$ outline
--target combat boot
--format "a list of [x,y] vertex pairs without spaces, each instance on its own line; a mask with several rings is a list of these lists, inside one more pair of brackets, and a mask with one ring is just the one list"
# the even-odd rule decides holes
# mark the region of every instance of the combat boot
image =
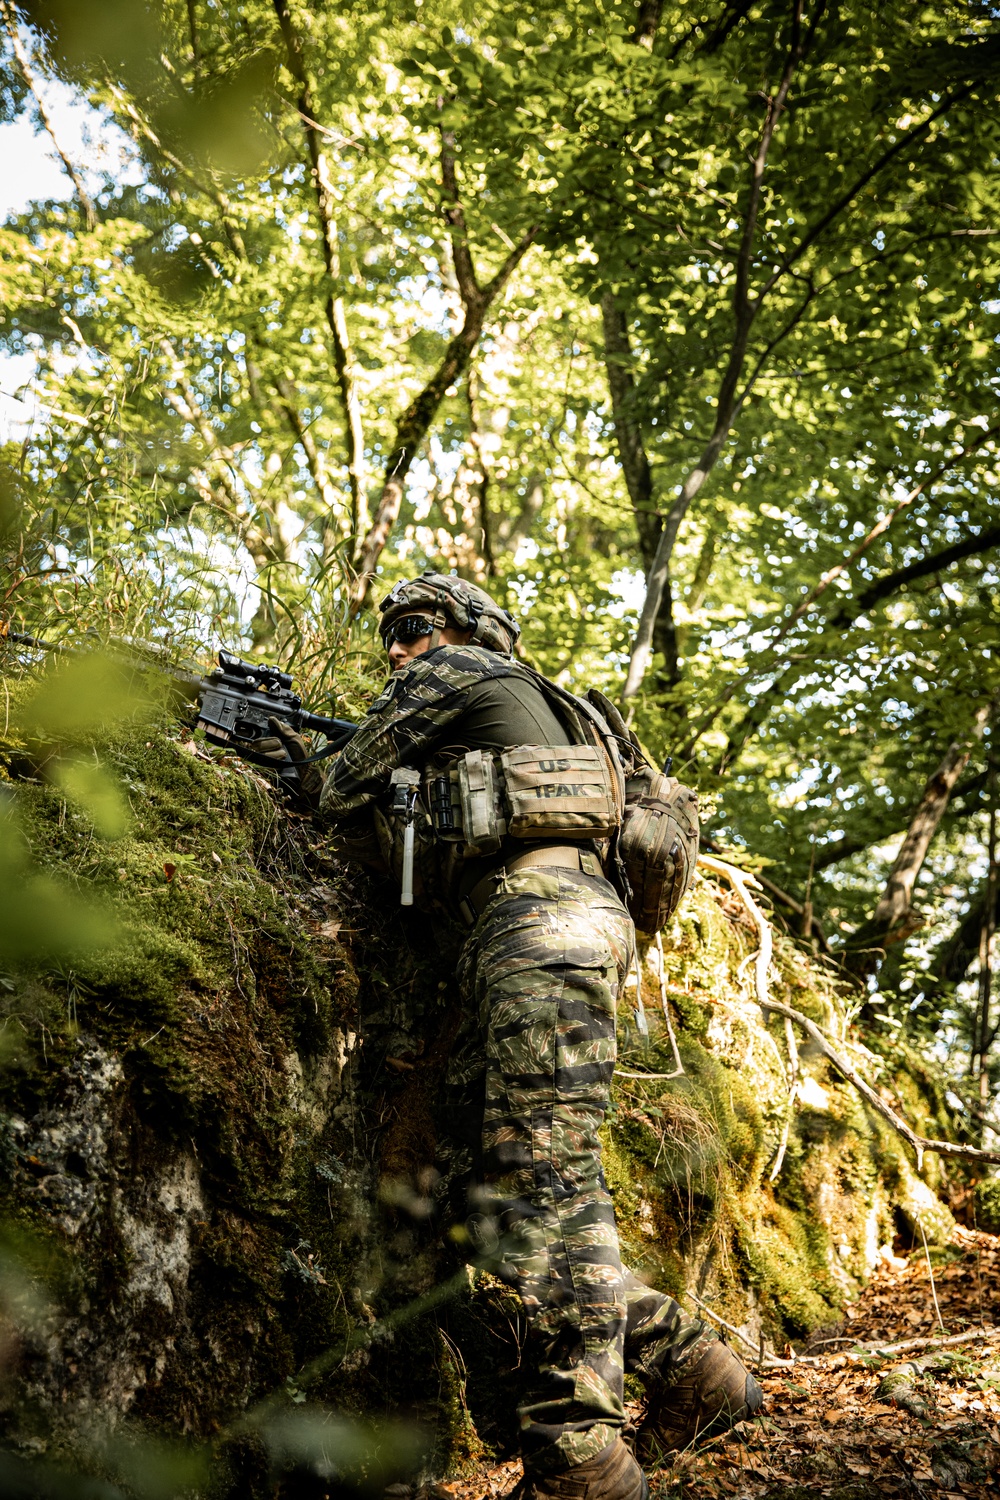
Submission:
[[688,1367],[682,1366],[677,1372],[677,1378],[667,1385],[658,1384],[651,1390],[647,1412],[638,1429],[635,1447],[639,1460],[648,1463],[673,1450],[686,1448],[697,1438],[720,1432],[755,1414],[763,1402],[763,1393],[758,1383],[728,1346],[716,1339]]
[[524,1478],[511,1494],[508,1500],[648,1500],[649,1488],[641,1468],[620,1437],[591,1460],[554,1473],[535,1474],[526,1470]]

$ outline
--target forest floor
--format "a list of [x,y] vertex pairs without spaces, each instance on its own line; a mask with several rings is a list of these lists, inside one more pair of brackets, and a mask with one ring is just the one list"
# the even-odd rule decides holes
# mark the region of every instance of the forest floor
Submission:
[[[763,1416],[683,1454],[650,1473],[651,1500],[704,1500],[733,1496],[740,1500],[872,1500],[883,1496],[929,1500],[983,1500],[1000,1495],[1000,1238],[959,1228],[946,1248],[932,1251],[930,1267],[923,1249],[883,1260],[870,1283],[837,1328],[824,1331],[787,1367],[765,1371]],[[520,1475],[519,1463],[489,1467],[467,1481],[429,1486],[428,1500],[478,1500],[505,1494]],[[987,1328],[993,1335],[948,1346],[939,1341]],[[865,1348],[905,1343],[918,1346],[881,1354]]]

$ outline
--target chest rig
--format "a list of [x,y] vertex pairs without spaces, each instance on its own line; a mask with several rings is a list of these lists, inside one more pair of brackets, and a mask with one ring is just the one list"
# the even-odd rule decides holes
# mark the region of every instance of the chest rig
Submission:
[[521,745],[501,750],[475,749],[445,760],[435,756],[422,771],[403,767],[392,772],[389,801],[376,811],[376,826],[385,861],[400,881],[403,904],[412,904],[414,895],[430,897],[451,887],[457,869],[468,860],[497,855],[519,843],[529,846],[551,842],[592,845],[604,856],[622,822],[625,804],[625,773],[614,735],[603,715],[590,703],[573,695],[517,663],[512,670],[528,676],[560,718],[572,743],[554,746]]

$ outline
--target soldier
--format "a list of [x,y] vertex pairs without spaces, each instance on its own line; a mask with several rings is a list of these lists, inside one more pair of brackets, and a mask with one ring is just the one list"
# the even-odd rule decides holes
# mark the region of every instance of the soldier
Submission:
[[[429,865],[437,828],[421,794],[472,750],[489,757],[517,746],[565,747],[579,741],[580,723],[571,698],[512,657],[519,626],[486,592],[457,578],[427,573],[395,587],[381,605],[381,629],[393,675],[322,786],[319,815],[341,832],[342,847],[364,849],[374,818],[384,859],[402,878],[407,828],[418,848],[416,885],[432,895],[462,915],[469,929],[457,968],[465,1019],[452,1059],[448,1115],[464,1139],[471,1186],[463,1231],[474,1255],[492,1252],[493,1262],[521,1297],[529,1333],[531,1383],[518,1406],[525,1468],[523,1500],[643,1500],[648,1491],[641,1468],[624,1442],[623,1374],[626,1369],[642,1377],[650,1398],[636,1448],[646,1460],[755,1413],[763,1398],[755,1380],[708,1326],[684,1313],[676,1302],[640,1283],[621,1263],[613,1209],[601,1170],[599,1131],[608,1103],[615,1058],[615,1002],[633,957],[633,924],[601,867],[600,845],[550,836],[526,842],[502,836],[493,852],[463,859],[454,841]],[[304,758],[305,745],[289,728],[275,724],[274,757]]]

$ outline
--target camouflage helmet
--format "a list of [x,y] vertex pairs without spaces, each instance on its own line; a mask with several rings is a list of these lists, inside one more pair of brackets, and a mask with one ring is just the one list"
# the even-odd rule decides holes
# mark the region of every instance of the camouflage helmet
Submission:
[[455,576],[443,575],[428,570],[415,579],[398,582],[380,605],[380,631],[384,634],[389,625],[406,614],[426,611],[434,614],[435,632],[431,643],[437,645],[440,630],[450,623],[458,629],[471,631],[471,642],[509,657],[521,631],[513,615],[502,607],[483,589]]

